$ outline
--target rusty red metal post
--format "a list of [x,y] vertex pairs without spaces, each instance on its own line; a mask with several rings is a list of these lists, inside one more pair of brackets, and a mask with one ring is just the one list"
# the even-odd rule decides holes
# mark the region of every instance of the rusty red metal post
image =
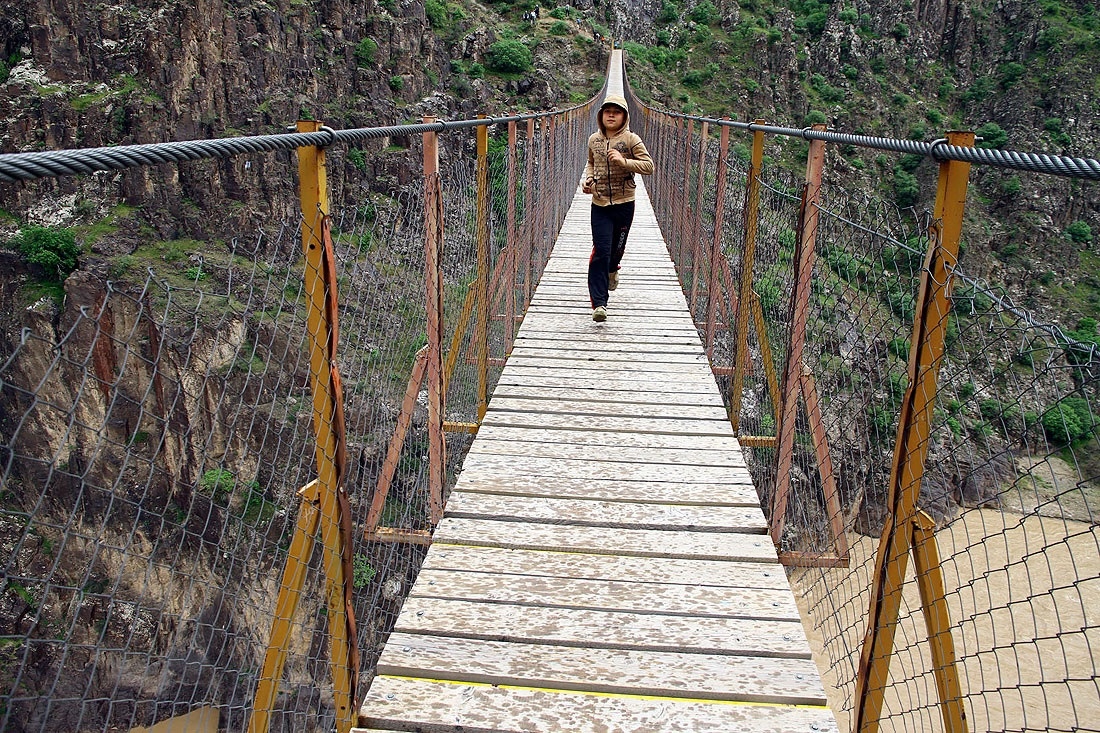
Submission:
[[[810,144],[798,228],[799,235],[795,257],[795,288],[791,301],[792,324],[790,332],[782,385],[781,415],[777,428],[777,476],[770,520],[773,543],[779,546],[787,507],[794,440],[802,371],[802,361],[808,317],[819,214],[819,204],[825,153],[825,141],[813,140]],[[825,125],[814,125],[815,130],[825,130]]]
[[[443,286],[441,265],[443,244],[443,201],[438,163],[438,137],[436,132],[428,131],[423,134],[423,160],[425,187],[425,262],[427,321],[427,354],[426,375],[428,390],[429,472],[429,507],[432,525],[436,525],[442,519],[443,511],[442,499],[446,458],[443,424],[445,417],[445,393],[443,355]],[[425,116],[424,123],[434,122],[434,118]]]
[[721,295],[719,285],[719,271],[721,258],[723,257],[721,240],[724,220],[725,197],[727,173],[727,159],[729,143],[729,126],[722,125],[720,132],[720,136],[714,217],[714,227],[710,251],[707,278],[708,298],[706,322],[706,349],[708,357],[712,357],[716,331],[716,316]]

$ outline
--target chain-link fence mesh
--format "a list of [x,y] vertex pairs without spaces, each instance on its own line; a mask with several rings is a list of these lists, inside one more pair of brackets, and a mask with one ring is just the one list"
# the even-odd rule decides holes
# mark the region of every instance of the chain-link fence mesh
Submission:
[[[313,393],[310,358],[312,343],[308,283],[329,293],[324,273],[306,273],[300,218],[294,217],[228,241],[148,241],[113,261],[111,273],[76,272],[65,285],[65,300],[31,299],[16,331],[5,333],[0,369],[0,532],[4,577],[0,597],[0,729],[13,732],[126,730],[207,707],[214,709],[222,730],[244,730],[248,723],[295,529],[302,516],[300,491],[318,477]],[[393,440],[412,373],[426,341],[424,183],[420,181],[380,194],[352,176],[335,193],[328,222],[313,214],[307,230],[331,229],[332,276],[339,302],[335,358],[342,390],[343,431],[324,414],[325,429],[341,434],[342,481],[352,521],[348,566],[361,670],[360,689],[348,691],[357,704],[425,551],[421,544],[370,540],[363,532],[390,450],[399,450],[376,524],[401,530],[429,530],[427,385],[414,384],[404,440]],[[473,128],[442,133],[444,354],[455,358],[446,393],[448,421],[477,423],[479,378],[491,389],[510,342],[507,327],[521,318],[582,171],[590,107],[519,123],[515,152],[497,133],[489,153],[485,202],[489,271],[479,270],[477,160]],[[335,723],[330,602],[326,598],[322,523],[309,555],[271,720],[271,731],[330,731]],[[448,475],[452,480],[472,437],[460,429],[447,433]],[[34,272],[21,265],[5,295],[15,299],[36,291]],[[484,310],[474,296],[465,325],[462,307],[479,277],[489,277],[490,306]],[[477,323],[488,312],[486,377],[478,369]],[[329,149],[330,166],[350,160],[363,171],[361,150]]]
[[[917,508],[929,516],[939,555],[963,708],[970,730],[1100,730],[1096,642],[1100,641],[1100,557],[1095,517],[1100,495],[1100,338],[1095,321],[1084,318],[1071,332],[1044,323],[1013,304],[1000,288],[969,276],[947,256],[952,289],[948,316],[924,324],[925,333],[940,321],[946,346],[938,377],[939,393],[924,414],[931,426],[908,445],[928,453]],[[828,184],[800,219],[804,180],[768,162],[761,171],[752,283],[753,309],[743,310],[748,349],[737,425],[758,491],[778,540],[841,729],[850,729],[859,703],[858,665],[868,626],[880,533],[891,519],[889,490],[899,422],[911,378],[909,365],[922,276],[936,221]],[[724,160],[718,155],[714,126],[702,152],[699,120],[694,121],[689,139],[685,120],[647,109],[643,134],[664,155],[649,189],[702,337],[709,317],[719,324],[711,363],[721,386],[728,390],[737,324],[724,332],[726,302],[738,298],[749,223],[727,216],[720,239],[725,262],[711,262],[715,169],[727,165],[725,198],[747,212],[749,182],[744,173],[752,136],[735,132]],[[944,726],[929,633],[913,560],[904,579],[880,722],[881,730],[943,730]],[[782,391],[797,398],[793,437],[780,482],[777,444],[763,439],[775,435],[780,411],[766,367],[764,351],[769,348]],[[797,303],[802,221],[811,227],[812,265],[801,307]],[[786,365],[797,308],[806,320],[801,364]],[[719,284],[718,306],[708,313],[707,282]],[[782,517],[775,516],[777,486],[788,485]],[[925,557],[919,565],[921,579],[935,576]]]

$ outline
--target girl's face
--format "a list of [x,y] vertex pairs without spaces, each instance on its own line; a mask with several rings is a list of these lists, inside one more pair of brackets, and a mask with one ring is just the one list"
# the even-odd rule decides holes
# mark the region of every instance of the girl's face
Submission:
[[614,132],[621,128],[625,121],[626,113],[618,107],[612,106],[608,106],[602,110],[601,117],[604,127],[610,132]]

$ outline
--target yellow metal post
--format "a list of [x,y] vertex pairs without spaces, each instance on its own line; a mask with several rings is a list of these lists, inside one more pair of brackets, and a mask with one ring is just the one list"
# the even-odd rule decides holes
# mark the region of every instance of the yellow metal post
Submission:
[[944,580],[934,533],[936,522],[926,513],[920,510],[915,520],[913,553],[915,570],[931,648],[933,669],[941,705],[945,733],[966,733],[967,726],[956,662],[949,612],[946,602]]
[[[970,164],[960,161],[941,162],[929,249],[922,274],[913,328],[909,366],[910,384],[902,405],[887,502],[888,516],[881,536],[872,583],[867,632],[863,643],[857,676],[855,730],[861,733],[874,733],[878,730],[909,555],[911,550],[921,481],[929,448],[930,425],[937,392],[937,378],[944,350],[950,307],[951,273],[957,261]],[[956,146],[973,146],[974,134],[966,132],[948,133],[948,144]]]
[[[477,292],[476,301],[478,314],[475,326],[473,345],[475,349],[478,374],[477,401],[477,417],[479,424],[487,411],[488,393],[488,338],[490,311],[489,294],[490,264],[489,220],[490,210],[488,174],[488,125],[481,125],[476,128],[476,150],[477,154],[476,169],[477,203],[477,277],[476,281]],[[479,119],[484,119],[486,115],[479,115]]]
[[[751,160],[748,175],[744,225],[744,247],[742,256],[740,289],[739,293],[733,371],[730,388],[730,418],[733,432],[738,435],[745,369],[748,364],[748,334],[751,327],[750,292],[752,288],[760,193],[760,178],[763,160],[764,132],[754,130]],[[757,119],[755,125],[764,125],[766,121]]]
[[[305,257],[304,289],[307,297],[307,327],[309,335],[310,368],[318,477],[315,482],[317,520],[309,516],[311,501],[304,500],[299,525],[303,538],[294,552],[306,553],[310,540],[303,535],[314,524],[319,525],[322,543],[330,646],[330,667],[333,680],[337,730],[341,733],[349,732],[356,718],[353,699],[356,690],[358,673],[358,652],[350,606],[347,567],[350,538],[347,534],[346,500],[342,501],[341,473],[338,456],[343,449],[337,424],[340,411],[334,349],[336,329],[333,305],[336,301],[330,251],[326,250],[328,200],[324,149],[316,146],[298,148],[303,250]],[[296,566],[307,553],[289,559],[283,576],[292,597],[281,603],[285,609],[293,610],[304,569]],[[286,645],[287,620],[277,617],[272,640],[273,646]],[[271,706],[249,728],[256,733],[266,732]],[[314,121],[299,121],[298,132],[319,132],[322,123]],[[272,699],[273,691],[265,688],[264,696]]]
[[315,480],[298,491],[301,499],[299,512],[282,577],[269,641],[253,701],[253,711],[249,722],[248,733],[266,733],[269,729],[271,716],[278,693],[290,641],[290,636],[319,523],[319,497]]

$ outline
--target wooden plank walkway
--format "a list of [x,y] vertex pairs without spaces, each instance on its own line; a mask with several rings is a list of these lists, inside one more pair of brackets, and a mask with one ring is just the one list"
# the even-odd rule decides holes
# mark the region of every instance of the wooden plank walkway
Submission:
[[589,198],[578,192],[425,561],[381,658],[360,716],[368,731],[836,731],[783,568],[778,563],[756,495],[644,189],[640,187],[637,209],[618,290],[612,293],[607,322],[593,323],[585,283],[591,240],[588,221]]

